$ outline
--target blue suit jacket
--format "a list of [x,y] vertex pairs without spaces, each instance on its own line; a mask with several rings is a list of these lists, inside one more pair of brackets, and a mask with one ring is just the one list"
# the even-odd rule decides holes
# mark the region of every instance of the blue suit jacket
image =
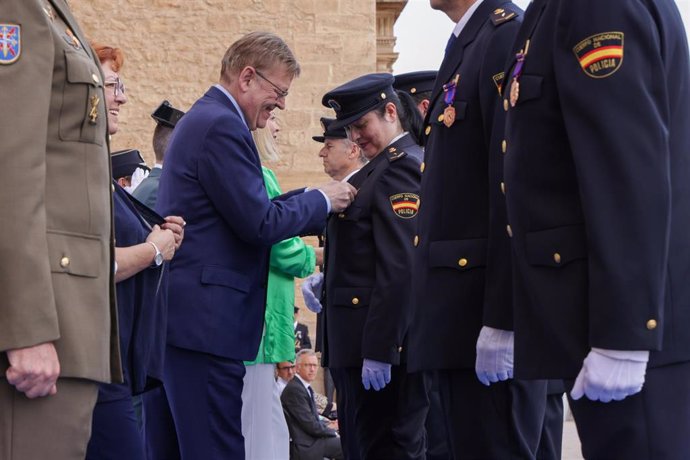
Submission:
[[177,125],[166,153],[166,161],[160,183],[157,208],[162,215],[181,215],[186,220],[185,241],[171,263],[170,274],[168,340],[170,345],[239,360],[255,359],[260,339],[264,314],[269,252],[272,245],[288,237],[322,230],[327,216],[326,200],[319,191],[296,190],[269,201],[267,196],[258,155],[250,133],[231,101],[214,86],[197,102]]

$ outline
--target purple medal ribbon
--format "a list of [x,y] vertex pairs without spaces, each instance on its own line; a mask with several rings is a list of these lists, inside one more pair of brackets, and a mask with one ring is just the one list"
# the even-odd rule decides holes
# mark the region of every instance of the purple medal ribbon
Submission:
[[451,82],[444,85],[443,88],[445,94],[444,97],[444,102],[449,105],[453,103],[455,98],[457,85],[457,79]]
[[517,62],[513,71],[512,78],[516,80],[520,77],[522,72],[525,60],[525,53],[517,53],[516,56]]

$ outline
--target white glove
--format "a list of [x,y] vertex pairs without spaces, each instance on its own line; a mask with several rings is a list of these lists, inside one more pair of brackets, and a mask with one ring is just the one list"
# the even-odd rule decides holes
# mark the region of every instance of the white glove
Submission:
[[476,374],[481,383],[488,386],[492,383],[513,378],[514,332],[485,326],[481,329],[476,346],[476,363],[475,368]]
[[319,300],[321,297],[324,277],[322,273],[314,273],[305,279],[301,287],[302,292],[305,304],[309,310],[315,313],[320,313],[322,309],[322,306]]
[[592,348],[584,361],[583,366],[576,379],[571,395],[574,400],[578,400],[584,395],[594,401],[610,402],[612,400],[622,400],[626,397],[638,393],[642,388],[644,383],[647,364],[649,357],[649,351],[626,351]]
[[149,170],[139,167],[134,171],[131,177],[131,184],[123,188],[129,193],[132,194],[133,192],[149,174],[150,172]]

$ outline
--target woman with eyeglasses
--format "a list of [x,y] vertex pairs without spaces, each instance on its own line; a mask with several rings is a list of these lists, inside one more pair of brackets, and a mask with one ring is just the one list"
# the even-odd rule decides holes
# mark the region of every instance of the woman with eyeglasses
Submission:
[[[113,181],[113,203],[116,247],[115,252],[116,268],[115,272],[120,348],[124,378],[124,384],[101,384],[93,417],[92,434],[87,451],[87,459],[101,460],[112,459],[145,460],[144,445],[133,403],[132,397],[160,384],[162,380],[162,359],[165,339],[166,319],[167,261],[171,260],[183,239],[185,221],[179,216],[169,216],[164,219],[131,197],[117,182]],[[104,78],[109,131],[111,135],[118,133],[120,108],[127,102],[124,86],[118,73],[125,57],[119,48],[96,44],[94,48],[100,60]]]

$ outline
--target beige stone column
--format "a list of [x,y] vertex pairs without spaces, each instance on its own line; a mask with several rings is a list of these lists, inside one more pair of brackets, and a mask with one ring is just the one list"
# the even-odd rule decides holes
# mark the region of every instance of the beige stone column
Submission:
[[394,52],[394,47],[396,42],[396,38],[394,34],[394,25],[408,0],[376,0],[377,58],[377,72],[391,72],[393,65],[397,59],[398,53]]

